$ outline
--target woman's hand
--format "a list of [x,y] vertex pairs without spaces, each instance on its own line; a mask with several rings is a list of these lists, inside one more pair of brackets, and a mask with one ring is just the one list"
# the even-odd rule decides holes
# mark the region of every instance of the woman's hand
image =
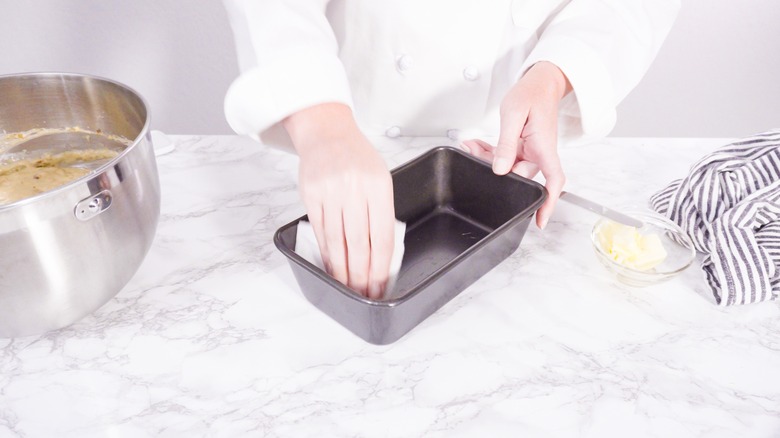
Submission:
[[505,96],[500,107],[500,134],[496,148],[480,140],[468,140],[462,143],[472,154],[492,163],[495,174],[504,175],[511,171],[527,178],[532,178],[541,170],[546,180],[545,185],[549,196],[536,215],[537,226],[542,229],[546,226],[565,183],[565,178],[557,150],[557,136],[558,102],[571,90],[571,86],[563,73],[554,64],[547,62],[539,62],[530,68]]
[[350,109],[343,104],[329,103],[315,106],[298,112],[290,116],[283,122],[300,157],[299,178],[300,192],[321,251],[322,258],[328,272],[339,281],[357,291],[372,298],[381,297],[388,279],[390,262],[394,244],[394,208],[392,178],[384,162],[356,125]]

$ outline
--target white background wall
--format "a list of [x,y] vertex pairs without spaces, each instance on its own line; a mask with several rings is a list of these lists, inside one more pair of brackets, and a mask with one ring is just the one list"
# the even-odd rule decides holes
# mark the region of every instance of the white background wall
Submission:
[[[169,133],[194,134],[230,133],[222,112],[223,95],[237,72],[232,37],[221,0],[135,0],[127,2],[115,0],[0,0],[0,73],[53,70],[89,73],[109,77],[134,87],[150,101],[154,127]],[[780,126],[780,0],[683,0],[683,10],[656,62],[644,80],[619,108],[618,123],[612,134],[618,136],[659,136],[734,137]]]
[[133,87],[150,102],[153,127],[169,133],[195,134],[230,133],[230,129],[224,119],[222,100],[229,84],[238,73],[232,34],[222,2],[217,0],[0,0],[0,74],[28,71],[62,71],[86,73],[108,77]]
[[617,136],[712,137],[736,137],[773,128],[780,128],[780,0],[683,0],[682,10],[659,55],[644,79],[619,107],[618,123],[612,135]]

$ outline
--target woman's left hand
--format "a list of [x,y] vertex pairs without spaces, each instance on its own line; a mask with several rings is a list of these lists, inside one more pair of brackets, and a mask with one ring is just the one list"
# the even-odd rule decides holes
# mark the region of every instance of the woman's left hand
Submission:
[[565,177],[557,150],[557,137],[558,103],[572,89],[566,77],[558,67],[548,61],[534,64],[510,90],[503,99],[500,109],[500,134],[496,147],[480,140],[467,140],[462,143],[471,154],[488,161],[492,162],[494,174],[505,175],[511,171],[527,178],[533,178],[540,170],[545,178],[545,186],[548,192],[548,198],[537,213],[536,222],[540,230],[545,227],[553,211],[565,183]]

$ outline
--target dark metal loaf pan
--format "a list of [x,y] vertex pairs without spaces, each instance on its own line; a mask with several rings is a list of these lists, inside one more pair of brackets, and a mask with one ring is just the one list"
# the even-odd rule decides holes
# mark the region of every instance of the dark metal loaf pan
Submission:
[[366,298],[343,285],[295,253],[297,224],[304,216],[280,228],[274,235],[275,246],[287,257],[302,292],[312,304],[360,337],[373,344],[388,344],[397,340],[510,255],[517,249],[533,215],[546,198],[546,190],[539,184],[516,175],[498,176],[492,172],[490,165],[452,147],[437,147],[392,171],[397,219],[407,223],[403,263],[394,288],[379,301]]

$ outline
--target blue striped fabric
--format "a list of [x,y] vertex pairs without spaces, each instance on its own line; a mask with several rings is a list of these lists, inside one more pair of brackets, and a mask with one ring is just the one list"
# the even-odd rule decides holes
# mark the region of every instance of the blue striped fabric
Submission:
[[722,306],[752,303],[775,299],[780,291],[780,130],[773,130],[731,143],[704,157],[692,167],[689,175],[683,179],[674,181],[668,186],[651,197],[650,202],[653,209],[680,225],[692,239],[696,250],[707,255],[702,262],[702,269],[718,304]]

